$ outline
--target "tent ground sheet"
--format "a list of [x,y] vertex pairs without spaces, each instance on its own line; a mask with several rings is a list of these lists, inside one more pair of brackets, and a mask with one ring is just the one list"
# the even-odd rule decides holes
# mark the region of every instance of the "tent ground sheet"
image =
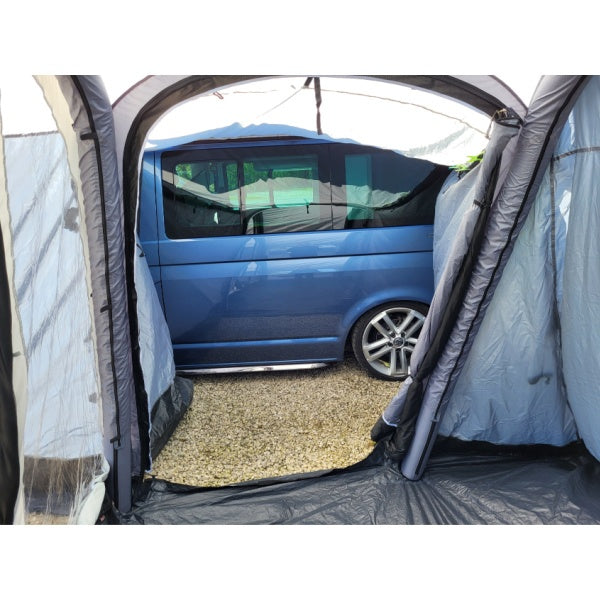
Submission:
[[385,441],[380,442],[364,461],[344,469],[248,482],[220,488],[200,488],[153,479],[146,480],[139,488],[132,512],[114,517],[121,524],[482,524],[600,524],[600,465],[578,442],[563,448],[543,447],[501,447],[488,444],[443,439],[438,442],[422,479],[413,482],[403,477],[387,450]]

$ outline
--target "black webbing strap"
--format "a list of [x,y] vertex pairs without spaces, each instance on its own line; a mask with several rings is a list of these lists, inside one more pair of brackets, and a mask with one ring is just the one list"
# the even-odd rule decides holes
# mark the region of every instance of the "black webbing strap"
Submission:
[[314,79],[315,93],[316,107],[317,111],[316,118],[317,127],[316,127],[318,135],[322,135],[321,119],[320,108],[322,100],[320,81],[320,77],[309,77],[305,82],[303,87],[309,88]]
[[315,96],[317,112],[317,132],[320,136],[322,134],[321,121],[320,107],[322,102],[320,79],[319,77],[315,77]]

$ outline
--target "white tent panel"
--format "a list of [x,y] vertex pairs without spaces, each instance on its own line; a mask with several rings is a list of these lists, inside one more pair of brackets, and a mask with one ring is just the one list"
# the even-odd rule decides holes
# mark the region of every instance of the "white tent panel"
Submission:
[[15,264],[15,283],[29,366],[29,399],[25,443],[25,455],[68,458],[103,453],[99,425],[99,400],[84,260],[78,231],[80,226],[79,213],[64,155],[64,142],[58,133],[44,135],[9,138],[5,140],[6,165],[13,229]]
[[352,142],[395,150],[405,155],[450,165],[463,163],[468,156],[480,153],[486,146],[490,120],[488,116],[462,103],[409,86],[359,78],[331,78],[320,78],[321,102],[319,110],[322,133],[317,132],[317,110],[314,83],[305,87],[306,78],[279,78],[229,86],[186,102],[174,108],[160,120],[150,134],[148,149],[163,148],[200,139],[223,139],[237,137],[299,135],[307,137]]

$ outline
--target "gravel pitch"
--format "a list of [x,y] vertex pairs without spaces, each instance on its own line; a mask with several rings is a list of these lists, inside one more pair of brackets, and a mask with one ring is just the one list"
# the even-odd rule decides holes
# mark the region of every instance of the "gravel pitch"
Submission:
[[352,358],[347,358],[343,363],[316,370],[266,372],[199,376],[194,378],[194,397],[190,407],[168,443],[154,462],[151,474],[161,479],[196,486],[220,486],[243,481],[347,466],[364,459],[374,447],[369,436],[371,428],[385,407],[398,390],[398,383],[378,380],[367,376]]

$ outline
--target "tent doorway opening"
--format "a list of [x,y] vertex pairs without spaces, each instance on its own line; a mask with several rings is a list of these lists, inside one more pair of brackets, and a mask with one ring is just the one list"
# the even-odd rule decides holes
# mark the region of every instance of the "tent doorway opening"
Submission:
[[[244,208],[253,213],[249,223],[275,210],[274,202],[284,203],[277,209],[298,212],[296,195],[299,188],[311,196],[300,208],[304,220],[291,235],[299,237],[298,247],[308,239],[303,233],[309,215],[312,227],[324,229],[323,187],[332,198],[330,212],[331,228],[343,234],[344,228],[336,223],[336,194],[353,201],[352,208],[344,207],[345,227],[373,240],[383,239],[394,228],[381,226],[399,222],[428,229],[424,233],[431,247],[435,198],[444,180],[451,174],[450,166],[484,149],[491,116],[434,95],[432,111],[431,94],[391,83],[336,78],[328,83],[312,78],[305,80],[265,80],[214,91],[175,107],[149,130],[141,175],[139,234],[156,288],[170,327],[178,369],[192,364],[194,314],[204,296],[214,306],[214,258],[207,259],[202,281],[194,264],[194,283],[186,289],[170,286],[183,280],[181,263],[195,263],[217,245],[241,239],[240,252],[249,252],[243,230],[233,229],[232,215],[244,223]],[[398,390],[399,381],[385,382],[367,377],[354,359],[346,353],[344,361],[323,370],[205,375],[194,377],[194,399],[177,430],[153,462],[152,476],[180,483],[204,486],[226,485],[244,480],[345,467],[364,459],[374,447],[368,434],[383,408]],[[304,172],[312,165],[307,144],[276,166],[294,182],[294,187],[273,190],[272,168],[269,173],[268,207],[261,204],[261,178],[254,177],[254,170],[273,158],[268,154],[257,160],[248,149],[245,163],[232,161],[236,152],[222,143],[234,140],[265,147],[264,137],[338,142],[339,146],[355,148],[344,160],[349,176],[335,193],[334,161],[319,164],[315,191],[297,183],[312,181]],[[431,223],[423,221],[424,211],[415,210],[405,197],[398,208],[411,214],[390,219],[385,201],[394,185],[408,185],[408,176],[396,176],[400,183],[392,182],[396,162],[384,169],[386,163],[356,150],[358,143],[396,153],[404,162],[418,163],[419,178],[436,188],[430,193]],[[355,310],[354,321],[392,300],[365,279],[361,285],[379,294]],[[232,304],[241,287],[267,286],[227,273],[227,302]],[[270,229],[252,229],[252,247],[283,237],[281,222]],[[426,292],[408,291],[407,301],[429,302],[433,289],[433,268],[429,263]],[[416,264],[408,274],[397,276],[396,288],[408,280],[415,286]],[[251,176],[251,185],[236,198],[234,192],[242,178]],[[319,275],[344,268],[332,263],[312,270]],[[207,154],[212,143],[219,161],[191,155],[194,151]],[[315,244],[302,261],[309,264],[321,251]],[[381,261],[383,250],[372,241],[364,242]],[[397,335],[398,356],[411,342]],[[253,256],[246,270],[258,271],[263,264]],[[275,293],[255,292],[272,304]],[[360,283],[362,275],[357,271],[347,276]],[[312,216],[313,206],[321,206],[317,220]],[[187,244],[193,254],[182,255],[181,248]],[[423,196],[422,183],[418,183],[417,201]],[[368,216],[382,207],[378,220]],[[397,248],[387,260],[398,261]],[[198,204],[200,195],[211,211]],[[317,153],[321,157],[327,147],[323,143]],[[373,191],[375,177],[383,183]],[[277,253],[279,264],[289,257]],[[148,189],[155,198],[147,205]],[[238,252],[231,262],[241,264]],[[313,284],[309,295],[319,296]],[[242,318],[230,311],[231,321]],[[433,117],[435,124],[420,126]],[[175,210],[167,208],[180,198]],[[392,267],[387,266],[389,287]],[[285,319],[285,313],[269,319]],[[273,246],[267,252],[282,252]],[[181,298],[190,299],[183,308]],[[286,276],[279,272],[270,278]]]

